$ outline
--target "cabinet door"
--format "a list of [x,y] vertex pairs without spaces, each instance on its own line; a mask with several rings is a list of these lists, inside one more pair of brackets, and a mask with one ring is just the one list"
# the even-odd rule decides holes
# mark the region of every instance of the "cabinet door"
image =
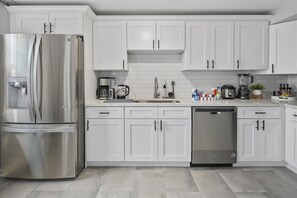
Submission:
[[49,31],[49,27],[47,26],[48,24],[49,18],[47,13],[41,13],[39,14],[16,14],[16,32],[14,33],[40,33],[38,34],[48,33]]
[[291,74],[296,74],[297,72],[297,22],[289,22],[291,23],[279,24],[281,25],[276,25],[276,51],[275,56],[276,73]]
[[280,119],[267,119],[265,120],[260,120],[259,142],[259,161],[281,161],[281,124]]
[[189,119],[177,119],[179,120],[171,119],[166,119],[162,120],[159,120],[159,156],[159,161],[179,161],[190,162],[191,160],[191,120]]
[[257,70],[261,70],[268,69],[268,36],[269,38],[268,31],[268,22],[235,22],[235,64],[237,69],[248,70],[246,69]]
[[210,24],[210,55],[211,67],[212,69],[221,70],[233,70],[234,56],[234,23],[232,22],[214,22]]
[[291,121],[287,119],[286,118],[286,123],[285,142],[285,160],[288,164],[297,168],[297,122]]
[[181,21],[159,21],[161,22],[157,22],[157,47],[158,49],[169,50],[179,50],[184,51],[185,45],[185,22]]
[[94,60],[93,62],[94,66],[94,70],[122,70],[126,68],[127,62],[126,34],[126,22],[94,22],[93,27],[93,54]]
[[188,22],[186,25],[186,44],[187,48],[186,57],[186,69],[191,70],[205,70],[209,69],[210,64],[209,61],[209,23],[207,22]]
[[124,161],[124,123],[123,119],[90,119],[86,122],[89,122],[88,126],[90,127],[86,131],[86,157],[87,161]]
[[128,22],[128,33],[127,31],[128,37],[128,50],[146,50],[157,49],[157,47],[155,39],[156,34],[155,27],[156,25],[154,21],[132,21]]
[[157,120],[151,119],[126,119],[125,122],[125,160],[128,161],[157,161],[157,137],[158,139],[157,132]]
[[238,132],[237,140],[238,146],[237,144],[238,154],[238,161],[258,161],[259,157],[259,132],[256,128],[257,124],[257,120],[251,119],[238,119],[237,128],[238,126],[237,134]]
[[83,15],[81,14],[65,14],[55,13],[51,13],[50,16],[50,24],[51,26],[49,30],[51,30],[51,33],[56,34],[83,34]]

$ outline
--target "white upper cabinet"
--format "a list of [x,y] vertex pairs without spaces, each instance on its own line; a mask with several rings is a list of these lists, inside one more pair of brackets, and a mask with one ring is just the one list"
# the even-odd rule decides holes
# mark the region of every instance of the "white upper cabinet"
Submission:
[[268,41],[269,37],[268,30],[268,22],[235,22],[235,61],[236,69],[241,70],[261,70],[268,69]]
[[16,14],[15,19],[15,31],[12,32],[15,33],[38,33],[42,34],[46,32],[48,27],[47,27],[49,19],[48,17],[49,17],[47,13],[35,13],[37,14],[31,13],[33,14]]
[[185,47],[185,22],[173,21],[158,21],[157,24],[157,47],[158,49],[173,50],[179,50],[183,51]]
[[51,34],[84,34],[84,17],[89,11],[91,12],[87,6],[11,6],[7,9],[10,13],[11,31],[13,33],[28,33]]
[[156,32],[155,29],[156,25],[154,21],[129,21],[127,26],[128,28],[128,41],[127,46],[128,44],[128,50],[148,50],[157,49],[157,47],[155,41],[155,36]]
[[54,13],[50,13],[49,15],[50,21],[49,19],[50,24],[49,31],[50,29],[50,33],[57,34],[83,34],[83,19],[82,14],[70,14]]
[[207,22],[187,22],[186,25],[186,49],[186,68],[184,69],[193,70],[204,70],[209,68],[209,44],[210,46],[209,39],[209,23]]
[[186,26],[187,34],[186,40],[187,45],[186,56],[186,69],[189,70],[231,70],[233,69],[234,55],[234,22],[188,22]]
[[157,21],[159,22],[151,21],[129,21],[127,26],[128,28],[127,35],[128,33],[128,50],[132,51],[135,50],[172,50],[183,51],[185,47],[184,45],[185,33],[185,23],[180,21]]
[[275,37],[271,44],[273,48],[272,49],[273,54],[271,54],[271,60],[272,60],[271,64],[274,64],[275,70],[274,74],[275,73],[280,74],[296,74],[297,72],[297,22],[290,22],[286,23],[272,26],[272,30]]
[[127,59],[126,36],[126,22],[120,21],[108,21],[104,22],[93,22],[93,58],[94,70],[122,70],[127,68]]
[[210,53],[211,69],[224,70],[231,70],[233,69],[234,57],[234,23],[232,22],[214,22],[210,23]]

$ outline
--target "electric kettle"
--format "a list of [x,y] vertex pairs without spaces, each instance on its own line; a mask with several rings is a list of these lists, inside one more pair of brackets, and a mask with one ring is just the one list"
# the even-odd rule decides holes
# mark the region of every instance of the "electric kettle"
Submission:
[[117,86],[117,89],[116,94],[115,94],[117,99],[126,99],[126,98],[129,94],[130,93],[130,89],[129,86],[122,84],[121,84]]

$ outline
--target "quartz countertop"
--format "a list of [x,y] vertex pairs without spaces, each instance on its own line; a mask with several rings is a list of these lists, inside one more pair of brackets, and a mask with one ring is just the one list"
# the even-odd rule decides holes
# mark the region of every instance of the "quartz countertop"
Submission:
[[144,107],[156,107],[160,106],[177,107],[181,107],[202,106],[234,106],[238,107],[259,106],[285,106],[283,105],[296,107],[297,105],[297,101],[285,102],[276,101],[269,98],[264,98],[266,99],[251,99],[247,100],[233,99],[226,99],[210,101],[199,101],[195,102],[190,99],[176,99],[180,101],[180,103],[143,103],[126,102],[120,103],[104,103],[104,100],[95,100],[86,104],[87,107],[135,107],[139,106]]

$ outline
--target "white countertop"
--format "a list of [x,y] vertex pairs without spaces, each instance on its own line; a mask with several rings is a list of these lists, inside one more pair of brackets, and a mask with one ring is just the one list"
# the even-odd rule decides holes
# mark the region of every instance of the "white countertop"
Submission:
[[182,100],[176,99],[180,101],[180,103],[135,103],[131,102],[127,103],[104,103],[104,100],[95,100],[86,104],[87,107],[135,107],[139,106],[144,107],[159,107],[157,106],[179,107],[204,106],[234,106],[238,107],[259,106],[285,106],[283,105],[295,107],[297,106],[297,101],[289,102],[281,102],[272,100],[268,98],[265,99],[251,99],[247,100],[233,99],[226,99],[211,101],[200,101],[196,102],[189,99],[180,99]]

